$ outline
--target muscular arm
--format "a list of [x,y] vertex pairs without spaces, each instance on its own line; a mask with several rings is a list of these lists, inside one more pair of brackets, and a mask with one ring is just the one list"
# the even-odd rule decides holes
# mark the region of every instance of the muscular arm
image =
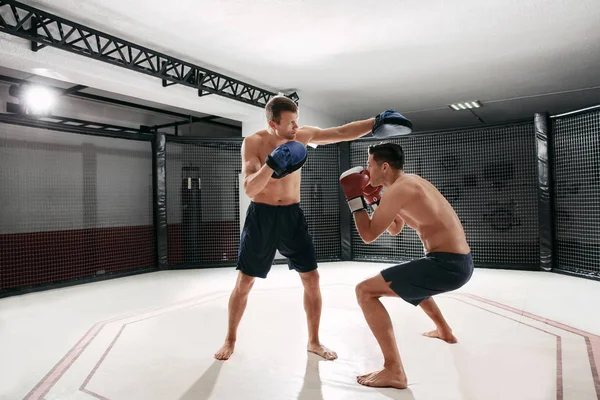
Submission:
[[400,216],[396,215],[395,219],[387,229],[387,231],[390,235],[395,236],[399,234],[403,229],[405,225],[404,221]]
[[242,174],[244,181],[244,191],[249,198],[252,198],[262,191],[267,184],[273,172],[273,170],[265,164],[261,166],[261,161],[258,157],[255,145],[251,139],[247,138],[243,141],[241,149],[242,157]]
[[322,145],[357,139],[371,132],[376,118],[371,118],[369,119],[352,122],[341,126],[324,129],[313,127],[303,127],[302,129],[306,131],[308,136],[308,142],[313,144]]
[[376,240],[381,234],[387,230],[391,233],[397,230],[396,234],[400,232],[404,225],[404,221],[397,215],[400,210],[406,202],[407,196],[407,192],[402,192],[397,188],[390,188],[381,199],[380,204],[370,218],[365,210],[354,213],[355,224],[360,236],[365,243],[370,243]]

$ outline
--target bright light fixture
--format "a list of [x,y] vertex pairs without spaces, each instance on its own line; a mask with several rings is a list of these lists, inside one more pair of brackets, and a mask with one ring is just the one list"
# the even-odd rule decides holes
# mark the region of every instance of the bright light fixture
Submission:
[[451,104],[448,106],[452,109],[456,111],[464,110],[469,109],[478,108],[482,107],[481,101],[477,100],[475,101],[471,101],[459,103]]
[[56,101],[56,93],[46,88],[42,87],[31,86],[25,88],[22,98],[24,107],[26,108],[28,113],[35,114],[45,114],[50,112]]

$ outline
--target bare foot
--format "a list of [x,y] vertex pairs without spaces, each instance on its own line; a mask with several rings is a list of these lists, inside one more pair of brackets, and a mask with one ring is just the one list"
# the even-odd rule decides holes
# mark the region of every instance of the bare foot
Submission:
[[436,329],[436,330],[429,332],[423,333],[423,337],[424,336],[431,338],[437,338],[452,344],[457,343],[457,339],[453,334],[451,330],[447,331],[443,331]]
[[401,372],[393,371],[384,368],[382,370],[370,373],[363,375],[357,377],[357,382],[362,385],[366,386],[375,387],[390,387],[400,389],[404,389],[408,388],[406,375]]
[[307,349],[308,351],[316,354],[328,360],[334,360],[338,358],[337,354],[333,351],[327,348],[319,343],[315,344],[309,344]]
[[232,354],[234,350],[235,344],[235,342],[228,342],[226,341],[220,349],[215,353],[214,357],[218,360],[225,360],[229,359]]

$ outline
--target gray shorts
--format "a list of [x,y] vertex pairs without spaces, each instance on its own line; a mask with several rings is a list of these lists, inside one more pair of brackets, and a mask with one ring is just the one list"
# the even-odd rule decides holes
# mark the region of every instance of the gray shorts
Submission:
[[471,254],[462,254],[443,252],[432,252],[421,258],[384,269],[381,274],[386,282],[391,282],[390,288],[400,297],[407,302],[416,306],[421,302],[432,296],[458,289],[467,283],[471,278],[474,266]]

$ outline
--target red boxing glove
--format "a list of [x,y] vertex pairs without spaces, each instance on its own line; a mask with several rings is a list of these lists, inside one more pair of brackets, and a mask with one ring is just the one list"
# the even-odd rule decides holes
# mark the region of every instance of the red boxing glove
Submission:
[[365,209],[366,209],[366,204],[363,198],[363,189],[367,186],[370,179],[367,172],[364,168],[359,166],[348,170],[343,173],[342,174],[339,179],[347,201],[352,213]]
[[363,195],[367,204],[373,209],[373,211],[377,208],[380,202],[383,189],[383,186],[379,186],[375,187],[369,184],[363,189]]

